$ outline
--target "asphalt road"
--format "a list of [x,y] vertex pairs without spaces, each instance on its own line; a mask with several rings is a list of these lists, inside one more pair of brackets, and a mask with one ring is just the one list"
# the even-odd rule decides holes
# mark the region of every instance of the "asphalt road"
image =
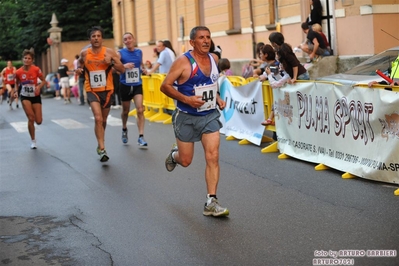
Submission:
[[[106,132],[106,146],[110,159],[107,163],[101,163],[96,152],[92,113],[87,106],[69,105],[49,98],[43,100],[43,124],[37,127],[37,150],[30,150],[30,139],[26,129],[26,118],[22,109],[9,111],[5,102],[0,107],[0,265],[257,265],[398,265],[399,235],[398,198],[393,193],[397,186],[360,179],[341,179],[341,173],[333,170],[314,171],[315,165],[291,158],[280,160],[277,153],[262,154],[260,150],[267,145],[239,145],[237,141],[228,141],[221,135],[220,161],[221,171],[218,194],[221,205],[230,208],[229,218],[214,218],[201,215],[206,193],[204,178],[205,163],[201,144],[196,144],[193,164],[187,168],[178,166],[171,174],[165,170],[164,161],[174,141],[172,125],[145,122],[145,137],[149,144],[148,150],[139,149],[136,142],[138,136],[134,117],[129,118],[129,143],[125,146],[120,139],[121,129],[120,110],[112,110]],[[377,254],[374,250],[387,257],[370,257]],[[341,257],[333,256],[341,250]]]

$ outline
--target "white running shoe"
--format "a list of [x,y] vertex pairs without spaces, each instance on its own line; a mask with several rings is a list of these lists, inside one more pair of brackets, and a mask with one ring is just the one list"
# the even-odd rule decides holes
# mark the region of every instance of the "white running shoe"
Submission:
[[31,145],[31,149],[37,149],[36,141],[34,140],[32,140]]
[[221,216],[228,216],[229,214],[229,210],[226,208],[221,207],[217,199],[212,197],[210,199],[209,196],[208,196],[206,197],[211,200],[210,201],[209,205],[208,203],[205,203],[204,208],[203,215],[208,216],[220,217]]

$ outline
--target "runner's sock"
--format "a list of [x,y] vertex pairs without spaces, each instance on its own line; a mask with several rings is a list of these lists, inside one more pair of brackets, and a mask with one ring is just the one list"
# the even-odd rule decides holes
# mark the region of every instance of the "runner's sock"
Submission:
[[208,205],[212,202],[212,198],[218,199],[217,198],[215,194],[207,194],[207,205]]

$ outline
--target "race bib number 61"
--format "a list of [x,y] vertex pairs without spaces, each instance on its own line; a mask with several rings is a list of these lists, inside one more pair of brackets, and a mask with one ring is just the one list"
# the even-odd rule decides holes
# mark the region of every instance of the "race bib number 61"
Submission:
[[92,88],[96,88],[105,87],[106,85],[106,75],[104,70],[100,70],[98,71],[90,71],[90,83]]

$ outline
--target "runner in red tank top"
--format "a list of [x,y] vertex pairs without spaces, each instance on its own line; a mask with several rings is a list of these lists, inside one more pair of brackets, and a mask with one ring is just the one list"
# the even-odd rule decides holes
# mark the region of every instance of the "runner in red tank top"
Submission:
[[14,98],[14,92],[18,90],[16,89],[15,84],[15,79],[16,69],[13,65],[11,60],[7,61],[7,67],[3,69],[1,73],[1,77],[3,80],[4,88],[7,90],[8,94],[8,98],[7,102],[10,106],[10,110],[12,110],[12,103],[15,99],[16,104],[16,108],[19,108],[18,101],[18,97]]
[[[40,125],[42,122],[42,109],[41,98],[40,93],[42,88],[45,84],[45,80],[42,72],[39,67],[33,65],[34,57],[34,51],[32,47],[30,50],[24,50],[23,55],[23,66],[16,71],[16,87],[17,89],[19,84],[21,87],[21,102],[26,115],[28,118],[28,129],[31,139],[31,149],[36,149],[35,127],[34,124]],[[18,93],[19,92],[15,91],[13,96],[18,97]],[[42,83],[38,84],[38,79],[40,79]]]

